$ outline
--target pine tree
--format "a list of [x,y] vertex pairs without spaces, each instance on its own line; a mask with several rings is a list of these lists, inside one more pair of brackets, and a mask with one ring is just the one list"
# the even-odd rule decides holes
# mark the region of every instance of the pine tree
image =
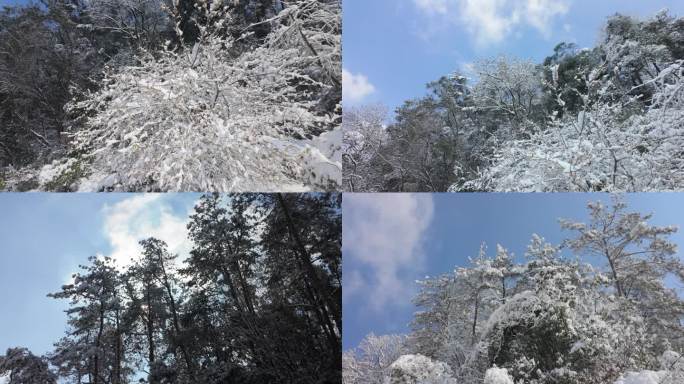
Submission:
[[[120,348],[121,334],[119,318],[121,307],[119,287],[120,277],[114,266],[112,258],[89,257],[90,264],[81,266],[83,272],[73,275],[73,283],[62,286],[62,291],[47,295],[57,299],[69,299],[71,306],[68,310],[70,330],[67,336],[73,341],[78,341],[86,343],[80,349],[86,353],[81,357],[87,361],[89,382],[94,384],[112,382],[116,384],[124,382],[125,378],[126,358]],[[55,353],[59,355],[70,352],[57,349]],[[70,346],[64,342],[61,347]]]
[[599,202],[589,204],[590,216],[589,224],[566,220],[562,221],[562,227],[576,232],[576,237],[566,241],[567,246],[586,257],[598,257],[603,260],[606,274],[615,293],[618,297],[634,302],[649,324],[649,331],[661,338],[660,342],[670,341],[680,345],[684,336],[680,321],[684,311],[684,305],[675,291],[663,284],[667,275],[680,276],[684,266],[676,254],[677,246],[668,238],[678,230],[673,226],[656,226],[647,224],[652,215],[627,211],[627,205],[617,197],[610,208]]
[[27,349],[18,347],[16,348],[9,348],[6,352],[4,356],[0,355],[0,378],[4,378],[8,379],[7,384],[32,384],[36,383],[45,384],[57,384],[57,376],[49,368],[47,358],[36,356]]

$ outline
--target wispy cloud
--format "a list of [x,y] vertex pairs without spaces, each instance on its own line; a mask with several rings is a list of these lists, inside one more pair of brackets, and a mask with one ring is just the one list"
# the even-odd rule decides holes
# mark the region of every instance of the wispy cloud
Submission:
[[347,297],[363,295],[370,309],[381,310],[390,304],[399,305],[410,304],[406,297],[412,295],[412,277],[415,271],[422,269],[424,259],[423,244],[423,236],[432,221],[433,213],[433,204],[430,194],[352,194],[344,197],[344,214],[343,259],[356,267],[346,272],[343,294]]
[[550,38],[553,22],[556,17],[566,14],[569,9],[569,0],[412,0],[415,6],[427,16],[431,18],[433,23],[439,23],[460,24],[470,33],[477,45],[483,46],[502,42],[506,36],[517,33],[520,27],[528,26],[534,28],[546,38]]
[[352,103],[352,104],[360,102],[366,97],[374,92],[375,92],[375,87],[371,84],[366,76],[360,73],[354,74],[343,68],[342,78],[343,82],[343,101]]
[[547,39],[551,34],[551,27],[554,17],[566,14],[569,10],[569,4],[562,0],[527,0],[523,8],[519,10],[521,12],[524,22],[535,28],[543,34]]
[[448,13],[449,9],[450,1],[448,0],[413,0],[416,6],[425,12],[435,14],[444,14]]
[[111,252],[109,256],[113,258],[119,268],[127,265],[140,254],[139,241],[149,237],[155,237],[166,242],[170,252],[179,254],[181,259],[187,257],[192,243],[188,240],[187,231],[188,216],[185,212],[181,214],[175,213],[163,194],[144,194],[131,197],[113,205],[104,207],[104,233],[111,246]]

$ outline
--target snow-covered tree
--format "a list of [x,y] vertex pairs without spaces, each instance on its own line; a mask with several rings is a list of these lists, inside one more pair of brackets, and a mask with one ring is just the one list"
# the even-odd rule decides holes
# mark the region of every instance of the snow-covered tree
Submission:
[[[72,329],[67,334],[72,341],[84,342],[75,351],[61,350],[60,347],[70,348],[74,343],[60,343],[54,354],[58,356],[80,351],[84,354],[80,357],[87,362],[87,374],[90,382],[95,384],[108,382],[112,380],[116,383],[123,383],[131,372],[127,368],[127,360],[123,346],[123,333],[121,327],[122,302],[119,293],[119,275],[114,266],[111,258],[94,256],[89,259],[91,264],[82,266],[83,273],[73,274],[73,283],[64,285],[60,292],[49,294],[53,298],[70,300],[69,319],[69,324]],[[59,359],[71,366],[72,358]]]
[[475,110],[488,112],[489,118],[497,118],[496,131],[492,133],[501,140],[523,136],[533,127],[541,112],[541,76],[535,64],[531,62],[509,58],[500,57],[494,60],[483,60],[476,65],[475,70],[478,80],[472,90],[472,95]]
[[369,192],[382,190],[382,174],[378,169],[383,167],[383,161],[389,162],[380,151],[386,138],[385,123],[387,112],[384,107],[375,105],[358,108],[345,108],[343,115],[343,164],[344,168],[343,181],[345,190],[350,192],[359,191]]
[[[339,58],[339,9],[335,4],[313,1],[300,1],[283,10],[277,18],[280,27],[273,31],[263,46],[234,58],[229,51],[236,41],[210,34],[202,36],[189,51],[165,50],[158,57],[144,56],[139,65],[126,67],[107,74],[103,89],[70,106],[71,110],[89,115],[85,124],[87,128],[76,133],[74,146],[100,183],[104,179],[125,189],[142,190],[172,190],[267,191],[300,188],[333,188],[340,183],[341,164],[331,159],[341,143],[336,142],[337,135],[328,133],[324,137],[308,140],[334,128],[339,118],[334,107],[321,110],[318,96],[336,87]],[[207,10],[209,17],[218,10]]]
[[[77,30],[103,39],[116,35],[133,49],[102,47],[107,56],[104,74],[96,73],[97,86],[77,85],[68,92],[77,95],[66,107],[70,130],[69,135],[59,137],[68,148],[67,155],[44,167],[32,182],[35,188],[53,190],[151,190],[236,191],[335,190],[340,185],[342,164],[341,151],[341,3],[337,0],[301,0],[286,2],[243,1],[237,2],[205,1],[108,0],[88,2],[79,12],[84,15]],[[197,30],[187,46],[175,39],[189,29],[187,21]],[[265,34],[253,40],[263,30]]]
[[161,378],[172,372],[175,377],[191,377],[194,373],[194,365],[191,359],[188,347],[183,337],[183,330],[180,323],[180,301],[177,294],[179,283],[176,274],[174,261],[176,256],[168,253],[166,243],[153,237],[140,242],[142,253],[140,259],[128,269],[127,280],[127,293],[129,297],[130,315],[134,323],[141,331],[141,337],[136,338],[136,342],[146,346],[146,351],[141,348],[136,351],[143,357],[150,368],[148,382],[162,382]]
[[433,360],[420,354],[414,355],[404,355],[399,358],[391,365],[389,375],[386,384],[456,384],[457,382],[451,375],[451,368],[445,363]]
[[6,352],[4,356],[0,355],[0,379],[7,379],[2,382],[9,384],[57,384],[57,375],[50,370],[47,360],[43,357],[36,356],[25,348],[9,348]]
[[168,0],[84,0],[85,13],[89,16],[90,24],[82,24],[78,27],[85,29],[91,29],[103,33],[116,34],[134,48],[142,48],[155,49],[162,43],[162,39],[171,35],[172,25],[170,16],[166,10],[168,4]]
[[562,227],[576,232],[577,236],[568,240],[567,245],[577,252],[589,257],[593,256],[602,259],[605,267],[605,273],[617,296],[632,301],[645,319],[649,332],[654,333],[662,344],[667,340],[681,347],[684,336],[684,330],[681,325],[681,319],[684,314],[684,304],[675,290],[665,285],[664,281],[668,275],[680,280],[684,264],[676,254],[677,250],[676,244],[668,238],[678,230],[675,226],[656,226],[647,224],[652,215],[628,211],[625,203],[616,198],[611,207],[607,207],[600,203],[589,203],[590,217],[589,223],[584,223],[562,220]]
[[398,335],[387,335],[377,336],[373,334],[368,334],[360,343],[358,347],[353,350],[346,351],[343,356],[343,384],[360,384],[364,383],[373,384],[385,384],[385,379],[389,374],[390,369],[394,362],[408,350],[406,346],[406,337]]
[[595,48],[580,48],[571,43],[559,43],[551,55],[539,64],[521,59],[503,57],[481,60],[469,68],[470,79],[454,74],[428,85],[429,93],[397,109],[395,122],[387,123],[387,136],[380,149],[368,148],[368,155],[380,153],[372,171],[357,175],[357,186],[369,182],[384,191],[590,191],[627,192],[681,190],[684,184],[683,127],[684,42],[682,38],[682,20],[663,11],[646,20],[618,14],[608,18],[603,32]]
[[484,324],[492,312],[511,295],[514,288],[512,281],[518,277],[520,269],[513,266],[510,253],[498,244],[496,254],[493,258],[486,256],[486,248],[483,244],[477,257],[471,260],[471,266],[456,269],[453,274],[440,276],[419,281],[420,290],[413,303],[422,310],[415,313],[412,325],[413,330],[410,340],[413,350],[426,356],[445,362],[456,369],[464,364],[470,349],[479,339]]
[[[514,383],[537,384],[568,383],[578,384],[635,383],[651,378],[647,383],[674,383],[681,379],[683,365],[680,357],[684,332],[682,321],[684,301],[675,289],[683,269],[674,244],[668,239],[677,229],[671,226],[654,226],[648,223],[651,216],[629,211],[618,196],[608,208],[601,203],[589,203],[589,223],[561,220],[561,227],[573,231],[574,235],[557,245],[548,243],[541,236],[533,235],[523,260],[516,259],[500,245],[494,257],[487,257],[483,249],[469,266],[457,268],[455,272],[419,281],[420,290],[413,302],[418,306],[403,356],[397,359],[398,371],[383,371],[388,381],[397,380],[420,382],[420,374],[430,375],[434,367],[449,369],[448,377],[467,383]],[[361,364],[354,352],[348,352],[343,370],[350,383],[363,379]]]
[[[189,257],[180,262],[163,241],[151,237],[140,242],[140,248],[124,266],[104,256],[91,257],[71,281],[49,297],[69,300],[67,332],[46,358],[31,357],[31,361],[49,364],[59,382],[99,384],[124,384],[139,380],[152,384],[293,383],[339,382],[341,373],[341,195],[332,193],[272,195],[255,193],[224,196],[209,194],[199,199],[188,221],[189,239],[193,244]],[[367,353],[383,357],[387,367],[403,353],[403,337],[382,342],[368,339]],[[10,370],[19,378],[20,370],[15,363],[8,369],[0,356],[0,382]],[[27,381],[36,384],[44,381]]]
[[679,353],[672,351],[666,351],[660,358],[660,370],[656,371],[652,370],[632,371],[626,373],[619,378],[614,384],[676,384],[684,381],[684,360]]
[[666,67],[656,76],[642,86],[651,86],[654,90],[651,103],[644,114],[635,114],[629,110],[641,99],[635,96],[626,101],[622,100],[618,103],[600,101],[575,115],[570,115],[558,120],[552,120],[548,127],[536,131],[530,138],[509,141],[503,144],[494,156],[493,165],[481,173],[480,177],[466,184],[467,188],[504,191],[647,191],[678,190],[684,182],[684,163],[682,157],[684,114],[684,68],[680,60]]

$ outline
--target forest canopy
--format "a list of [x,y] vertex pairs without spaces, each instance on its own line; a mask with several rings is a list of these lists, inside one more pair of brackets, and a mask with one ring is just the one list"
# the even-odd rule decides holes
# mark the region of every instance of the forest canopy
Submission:
[[521,384],[676,384],[684,381],[684,300],[679,289],[684,282],[684,265],[672,238],[678,228],[651,224],[651,215],[633,211],[618,197],[609,205],[596,202],[588,203],[588,221],[560,220],[560,226],[567,234],[559,244],[552,244],[533,234],[523,258],[517,257],[500,244],[491,253],[484,245],[468,265],[458,266],[452,271],[418,281],[418,292],[412,301],[416,309],[407,335],[368,335],[354,348],[343,353],[343,384],[457,384],[462,383]]
[[341,50],[341,3],[337,0],[42,0],[23,6],[4,7],[0,13],[0,190],[105,191],[245,191],[334,190],[341,180]]
[[344,108],[344,190],[361,192],[382,191],[430,192],[449,191],[601,191],[614,192],[682,190],[684,182],[684,18],[676,18],[663,11],[645,20],[618,14],[608,17],[596,47],[581,48],[572,43],[561,42],[541,64],[513,57],[495,57],[476,62],[471,73],[451,73],[429,84],[426,96],[407,101],[397,109],[393,121],[389,123],[386,111],[376,105]]
[[341,370],[341,194],[211,194],[201,197],[190,215],[187,228],[192,247],[188,256],[180,260],[163,241],[152,237],[142,240],[131,262],[123,266],[104,256],[91,256],[70,281],[47,296],[67,302],[67,328],[63,338],[55,341],[53,350],[41,357],[20,346],[10,348],[0,356],[0,381],[9,380],[9,384],[46,384],[69,383],[80,384],[171,383],[339,383]]

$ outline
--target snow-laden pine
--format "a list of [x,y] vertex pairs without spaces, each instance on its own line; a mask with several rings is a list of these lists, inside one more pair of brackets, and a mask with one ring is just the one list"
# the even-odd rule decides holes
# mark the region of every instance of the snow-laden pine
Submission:
[[[631,211],[617,198],[610,207],[600,203],[589,203],[589,222],[562,220],[560,225],[571,233],[558,245],[548,243],[541,236],[533,235],[523,259],[517,258],[502,246],[497,246],[494,255],[489,255],[484,245],[469,266],[457,268],[452,272],[419,281],[419,291],[413,301],[417,308],[413,318],[411,334],[404,336],[370,336],[357,348],[346,352],[343,361],[344,384],[433,383],[436,377],[448,383],[523,384],[571,383],[576,384],[679,384],[684,377],[684,329],[681,320],[684,315],[684,301],[676,289],[684,280],[684,265],[670,237],[677,231],[675,227],[649,224],[651,216]],[[384,351],[382,360],[372,351]],[[387,356],[399,356],[389,363]]]

